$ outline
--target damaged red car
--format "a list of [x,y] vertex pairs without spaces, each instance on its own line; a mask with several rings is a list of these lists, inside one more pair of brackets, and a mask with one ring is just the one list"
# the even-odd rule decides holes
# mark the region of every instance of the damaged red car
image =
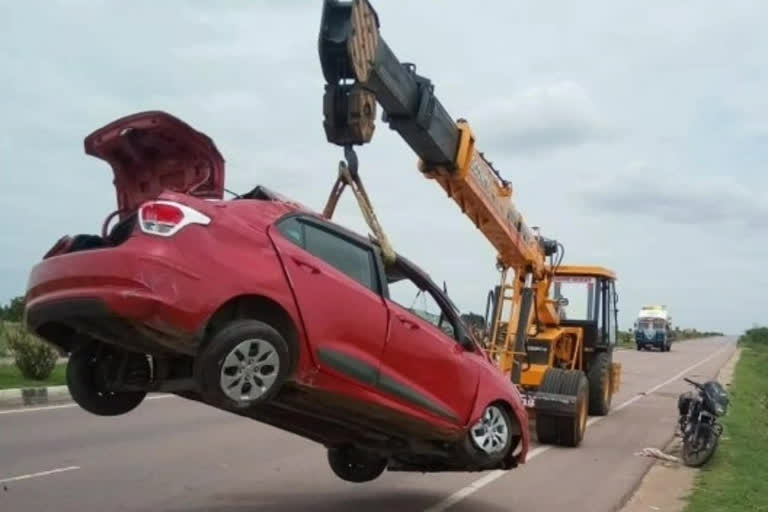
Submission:
[[[150,392],[169,392],[247,417],[326,445],[330,467],[340,478],[354,482],[372,481],[386,470],[428,472],[509,469],[524,461],[529,444],[528,419],[516,387],[497,369],[463,323],[457,308],[427,274],[399,254],[394,265],[385,266],[377,244],[262,186],[232,199],[224,200],[224,160],[211,139],[166,112],[144,112],[118,119],[85,138],[85,153],[106,161],[113,169],[118,209],[107,218],[99,235],[63,236],[30,272],[24,321],[38,336],[69,354],[67,383],[73,399],[85,410],[97,415],[120,415],[135,409]],[[397,294],[408,287],[434,308],[418,308]]]

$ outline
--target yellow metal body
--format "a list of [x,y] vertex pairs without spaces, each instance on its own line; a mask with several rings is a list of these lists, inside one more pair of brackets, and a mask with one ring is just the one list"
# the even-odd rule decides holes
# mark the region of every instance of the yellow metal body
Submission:
[[[467,121],[461,120],[457,123],[460,133],[460,142],[453,168],[428,168],[420,161],[419,168],[427,178],[436,180],[449,196],[498,251],[498,265],[502,269],[499,304],[490,334],[489,353],[503,372],[510,374],[516,365],[521,365],[520,387],[534,389],[539,386],[548,368],[584,369],[584,334],[582,328],[561,326],[557,301],[550,298],[550,288],[555,275],[594,277],[616,280],[615,272],[600,266],[559,266],[555,269],[548,265],[538,237],[526,224],[512,201],[512,185],[502,180],[489,161],[477,150],[475,137]],[[516,353],[514,349],[515,334],[522,328],[539,342],[546,341],[552,345],[547,364],[525,364],[526,354]],[[519,311],[523,290],[526,285],[526,275],[531,277],[529,285],[536,291],[532,314],[528,316],[527,325],[519,325]],[[621,367],[615,364],[611,367],[612,392],[618,389]]]

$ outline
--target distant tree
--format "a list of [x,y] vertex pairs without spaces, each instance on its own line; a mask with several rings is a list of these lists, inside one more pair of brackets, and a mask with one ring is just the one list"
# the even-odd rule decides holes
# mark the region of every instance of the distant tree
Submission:
[[8,305],[4,306],[0,309],[0,319],[12,322],[20,322],[23,317],[25,299],[23,296],[19,296],[12,299],[11,300]]

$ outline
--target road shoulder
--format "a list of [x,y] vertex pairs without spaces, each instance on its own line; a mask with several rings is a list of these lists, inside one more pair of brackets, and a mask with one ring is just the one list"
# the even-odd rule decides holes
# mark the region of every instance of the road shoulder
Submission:
[[[685,466],[681,463],[659,460],[652,466],[626,505],[622,508],[620,512],[646,512],[650,511],[681,512],[685,509],[688,497],[692,491],[697,470]],[[718,379],[725,387],[729,386],[732,381],[734,370],[741,354],[741,348],[737,348],[729,360],[721,369],[718,374]],[[680,458],[681,443],[679,438],[674,438],[663,452]]]
[[18,407],[35,406],[41,406],[62,403],[72,401],[67,386],[62,386],[35,387],[27,388],[17,388],[0,390],[0,409],[6,409]]

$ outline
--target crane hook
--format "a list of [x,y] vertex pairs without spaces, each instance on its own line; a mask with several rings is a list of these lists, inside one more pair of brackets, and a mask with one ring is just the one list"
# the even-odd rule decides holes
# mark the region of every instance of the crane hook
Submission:
[[352,178],[356,181],[358,180],[358,158],[353,146],[351,145],[344,145],[344,156],[347,163],[347,168]]

